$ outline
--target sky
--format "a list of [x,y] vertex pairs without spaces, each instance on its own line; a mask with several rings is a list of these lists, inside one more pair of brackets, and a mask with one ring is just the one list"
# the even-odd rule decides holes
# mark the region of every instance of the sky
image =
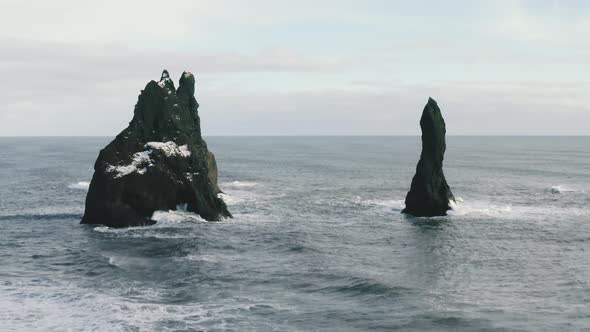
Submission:
[[590,2],[581,0],[406,1],[384,0],[349,1],[345,0],[275,0],[97,1],[63,0],[42,1],[0,0],[0,107],[0,136],[114,136],[127,126],[139,93],[150,80],[158,80],[163,69],[168,69],[176,82],[183,70],[194,72],[203,135],[420,135],[419,118],[428,97],[433,97],[442,109],[449,135],[590,135]]

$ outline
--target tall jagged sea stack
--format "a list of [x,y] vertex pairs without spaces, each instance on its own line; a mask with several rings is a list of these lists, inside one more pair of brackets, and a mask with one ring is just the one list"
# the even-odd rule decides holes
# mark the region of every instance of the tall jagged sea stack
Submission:
[[82,220],[82,224],[102,224],[112,227],[122,227],[148,225],[156,222],[150,219],[155,210],[173,210],[180,206],[199,215],[206,220],[214,221],[231,216],[224,202],[216,195],[220,192],[217,185],[217,169],[215,158],[202,138],[198,113],[199,105],[194,97],[195,87],[195,77],[189,72],[184,72],[181,76],[177,90],[165,69],[159,82],[150,81],[141,92],[134,110],[134,116],[128,127],[101,151],[94,165],[95,170],[86,199],[85,213]]
[[420,124],[422,132],[422,150],[420,159],[417,165],[416,172],[412,180],[411,188],[406,197],[405,202],[406,206],[402,213],[406,213],[415,216],[444,216],[450,208],[449,203],[455,199],[446,180],[443,171],[443,162],[446,145],[445,139],[446,129],[445,123],[440,110],[435,100],[430,97],[421,116]]

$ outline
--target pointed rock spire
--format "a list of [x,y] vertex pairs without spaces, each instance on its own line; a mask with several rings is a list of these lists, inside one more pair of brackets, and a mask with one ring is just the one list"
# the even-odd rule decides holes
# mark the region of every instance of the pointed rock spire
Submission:
[[430,97],[421,116],[420,124],[422,132],[422,149],[421,156],[416,169],[416,173],[412,181],[410,190],[407,195],[405,200],[406,206],[402,213],[407,213],[416,216],[443,216],[450,209],[449,202],[454,201],[454,197],[447,183],[442,169],[443,165],[444,154],[446,149],[445,137],[446,133],[446,126],[440,110],[435,100]]
[[195,90],[195,79],[194,75],[190,72],[185,72],[182,73],[182,74],[179,81],[179,87],[177,91],[177,94],[182,95],[189,96],[194,96]]

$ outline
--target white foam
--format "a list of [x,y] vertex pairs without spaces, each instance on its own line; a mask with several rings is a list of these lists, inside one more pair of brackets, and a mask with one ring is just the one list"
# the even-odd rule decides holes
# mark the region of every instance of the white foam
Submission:
[[155,211],[152,216],[151,219],[157,222],[156,226],[157,225],[161,226],[164,225],[170,225],[182,223],[187,221],[192,222],[207,223],[207,221],[199,216],[193,213],[184,211],[177,211],[171,210],[169,211]]
[[109,262],[108,260],[109,265],[113,266],[117,266],[117,264],[115,262],[115,258],[113,257],[109,257]]
[[90,183],[88,182],[79,182],[77,183],[68,185],[68,188],[73,189],[88,190]]
[[110,232],[111,228],[110,228],[106,226],[97,226],[99,227],[95,227],[93,230],[97,232],[106,233]]
[[489,202],[477,201],[469,201],[465,202],[461,199],[462,200],[450,201],[449,205],[452,209],[446,212],[449,216],[460,217],[464,216],[493,217],[510,217],[510,213],[512,212],[512,205],[503,205]]
[[182,258],[185,260],[201,262],[215,262],[219,261],[212,256],[210,255],[188,255]]
[[244,200],[245,199],[234,196],[231,196],[227,194],[223,193],[219,193],[221,194],[218,194],[218,198],[222,199],[226,204],[227,205],[235,205],[244,201]]
[[222,184],[222,187],[237,188],[246,188],[253,187],[259,185],[255,182],[245,181],[234,181],[230,182],[226,182]]
[[196,214],[186,211],[186,204],[179,204],[177,207],[178,211],[173,210],[167,211],[155,211],[152,215],[151,219],[157,222],[153,225],[147,226],[139,226],[120,228],[113,228],[105,226],[96,226],[93,230],[100,233],[115,234],[124,234],[125,236],[137,238],[147,237],[166,238],[190,238],[194,236],[190,235],[184,234],[179,235],[161,234],[161,228],[168,228],[172,227],[177,228],[190,228],[193,223],[207,223],[207,221]]
[[577,191],[569,187],[566,187],[562,185],[555,185],[551,187],[546,189],[546,192],[548,192],[552,194],[561,194],[569,192],[573,192]]
[[[130,284],[99,292],[68,281],[57,281],[49,286],[31,282],[23,281],[18,289],[0,285],[0,305],[4,308],[0,312],[1,329],[8,331],[149,331],[162,330],[162,323],[169,321],[182,322],[188,329],[203,330],[224,330],[225,322],[218,318],[238,310],[244,306],[254,306],[258,302],[239,303],[229,299],[227,303],[213,302],[193,303],[184,305],[160,303],[156,300],[163,296],[163,290],[134,284]],[[127,292],[139,293],[144,301],[128,299],[121,295]],[[109,259],[109,264],[117,267],[118,261]]]
[[395,200],[373,199],[367,199],[363,200],[360,196],[356,196],[353,201],[356,204],[364,206],[374,206],[381,207],[390,208],[398,210],[402,210],[405,206],[405,200]]
[[235,180],[237,181],[224,182],[220,184],[220,187],[226,192],[218,194],[218,197],[224,201],[228,205],[235,205],[240,204],[246,202],[253,202],[265,197],[259,195],[254,192],[253,188],[260,185],[256,182],[250,181],[239,181]]
[[457,210],[457,201],[455,200],[449,200],[448,204],[451,210]]

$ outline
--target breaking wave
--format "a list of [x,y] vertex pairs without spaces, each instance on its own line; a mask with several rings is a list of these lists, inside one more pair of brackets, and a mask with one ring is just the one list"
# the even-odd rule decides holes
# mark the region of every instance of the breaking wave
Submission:
[[396,200],[374,199],[363,199],[359,196],[357,196],[351,201],[356,205],[367,207],[371,207],[388,208],[395,211],[402,211],[405,206],[405,200]]
[[504,205],[494,204],[489,202],[473,201],[468,201],[466,202],[460,198],[455,200],[455,202],[449,202],[451,209],[447,212],[449,216],[463,216],[474,215],[491,217],[495,217],[508,214],[512,211],[512,206],[508,205]]
[[155,211],[153,214],[151,219],[157,222],[154,226],[158,227],[159,226],[175,225],[184,222],[190,222],[205,223],[209,222],[202,218],[198,215],[193,213],[181,210],[174,211],[173,209],[169,211]]
[[234,195],[230,195],[225,193],[221,193],[217,196],[221,199],[229,206],[238,204],[243,202],[246,200],[243,198],[241,198]]
[[249,181],[233,181],[229,182],[226,182],[221,184],[221,187],[224,188],[239,188],[237,189],[244,188],[253,187],[258,185],[258,183]]
[[571,188],[560,185],[555,185],[548,188],[545,191],[552,194],[563,194],[569,192],[574,192],[578,191]]
[[83,181],[81,182],[76,182],[78,183],[68,185],[68,188],[73,189],[88,190],[89,188],[90,182]]

